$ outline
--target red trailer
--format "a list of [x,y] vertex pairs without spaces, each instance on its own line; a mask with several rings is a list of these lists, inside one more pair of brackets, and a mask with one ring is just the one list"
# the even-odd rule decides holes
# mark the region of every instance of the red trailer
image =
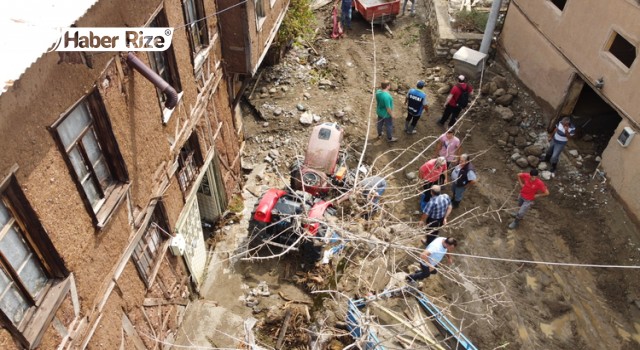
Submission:
[[400,12],[400,0],[354,0],[355,9],[362,15],[364,19],[375,24],[384,24],[395,19]]

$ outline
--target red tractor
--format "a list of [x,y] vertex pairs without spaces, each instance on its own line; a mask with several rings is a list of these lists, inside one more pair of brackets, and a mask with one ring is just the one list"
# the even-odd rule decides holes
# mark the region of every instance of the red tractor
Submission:
[[309,193],[314,196],[325,197],[331,190],[341,186],[347,173],[346,162],[346,156],[340,149],[341,143],[343,136],[343,130],[337,123],[324,123],[314,127],[312,131],[303,162],[297,159],[291,167],[291,188],[296,191],[304,191]]
[[250,246],[255,247],[262,243],[266,245],[289,250],[293,245],[296,251],[298,248],[309,261],[318,261],[322,250],[322,240],[317,238],[325,238],[331,233],[329,227],[326,223],[329,216],[335,216],[335,211],[330,202],[314,198],[307,193],[301,192],[293,193],[285,190],[275,189],[270,189],[261,197],[252,214],[249,225]]

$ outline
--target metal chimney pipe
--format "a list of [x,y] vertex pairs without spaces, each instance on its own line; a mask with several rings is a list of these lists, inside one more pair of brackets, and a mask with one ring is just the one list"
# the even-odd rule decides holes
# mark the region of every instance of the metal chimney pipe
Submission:
[[159,75],[149,67],[142,62],[133,52],[129,52],[127,56],[127,60],[128,64],[136,70],[163,92],[167,98],[165,102],[165,107],[169,109],[173,109],[177,105],[178,99],[178,94],[176,90],[167,82]]

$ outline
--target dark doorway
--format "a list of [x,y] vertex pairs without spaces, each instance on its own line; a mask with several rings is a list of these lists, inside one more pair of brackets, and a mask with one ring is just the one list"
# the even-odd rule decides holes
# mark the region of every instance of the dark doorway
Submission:
[[608,104],[588,85],[584,84],[571,114],[572,120],[582,136],[589,135],[588,138],[593,137],[594,146],[596,154],[601,154],[616,130],[618,125],[622,119],[618,113]]

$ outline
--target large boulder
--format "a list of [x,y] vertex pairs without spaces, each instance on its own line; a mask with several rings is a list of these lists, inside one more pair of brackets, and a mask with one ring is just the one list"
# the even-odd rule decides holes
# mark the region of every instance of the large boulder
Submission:
[[514,141],[514,145],[519,148],[523,148],[523,147],[527,146],[527,140],[524,136],[518,135],[520,136],[516,136]]
[[512,126],[507,129],[508,134],[512,136],[517,136],[519,133],[519,127],[517,126]]
[[521,168],[525,168],[529,166],[529,162],[528,162],[527,158],[522,157],[520,158],[519,158],[515,161],[517,165]]
[[496,84],[496,83],[491,81],[483,85],[481,89],[482,94],[487,95],[493,95],[498,88]]
[[501,89],[507,90],[508,88],[508,84],[507,79],[501,76],[495,76],[492,80],[492,82],[494,82],[498,88],[503,88]]
[[500,106],[496,106],[494,109],[497,115],[497,116],[506,121],[508,121],[512,120],[514,116],[514,112],[510,109],[506,107]]
[[504,89],[500,88],[496,90],[492,95],[495,99],[506,94],[506,91]]
[[537,167],[540,162],[540,161],[539,157],[531,155],[527,156],[527,158],[528,164],[535,168]]
[[536,144],[534,144],[529,146],[524,149],[525,154],[529,156],[534,156],[538,157],[542,155],[543,151],[544,151],[543,146]]
[[512,103],[514,96],[510,94],[505,94],[495,99],[496,104],[504,106],[508,106]]

